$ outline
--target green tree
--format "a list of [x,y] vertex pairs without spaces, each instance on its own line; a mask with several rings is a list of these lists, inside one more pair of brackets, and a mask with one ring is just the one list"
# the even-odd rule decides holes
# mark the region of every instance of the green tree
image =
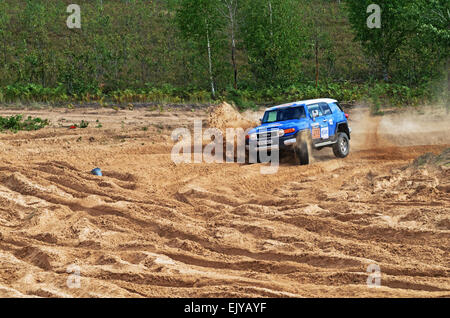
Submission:
[[298,1],[294,0],[246,0],[242,6],[242,14],[241,35],[248,58],[248,63],[256,81],[260,86],[267,85],[280,85],[284,86],[297,81],[301,76],[301,62],[300,58],[305,47],[303,32],[303,25],[298,10]]
[[331,10],[331,5],[323,0],[318,0],[301,6],[302,16],[302,22],[306,27],[306,39],[305,43],[308,43],[309,48],[306,54],[307,58],[312,55],[314,60],[315,76],[315,84],[318,88],[320,74],[321,64],[325,64],[321,61],[325,58],[332,63],[333,56],[330,52],[331,42],[328,30],[330,29],[330,22],[333,18]]
[[1,59],[0,60],[3,66],[3,71],[5,72],[7,71],[8,61],[7,56],[8,58],[8,42],[10,39],[11,33],[9,27],[10,18],[6,11],[6,5],[7,5],[4,0],[0,1],[0,40],[2,48],[1,50],[3,55]]
[[450,46],[450,2],[446,0],[422,0],[420,4],[420,8],[421,14],[420,24],[421,30],[427,33],[431,36],[431,41],[437,41],[442,47],[447,48]]
[[417,32],[419,26],[418,22],[420,14],[419,0],[378,0],[377,3],[381,8],[381,28],[369,28],[367,24],[367,19],[369,15],[367,11],[368,6],[372,4],[374,0],[347,0],[347,6],[349,21],[355,33],[357,41],[360,41],[367,56],[375,58],[381,70],[384,80],[389,80],[391,63],[398,58],[399,50],[403,44],[407,41],[410,36],[414,36]]
[[47,11],[45,4],[40,0],[33,1],[31,0],[27,0],[26,5],[21,17],[21,23],[23,27],[22,32],[29,34],[33,34],[33,37],[27,37],[25,43],[25,54],[24,58],[26,70],[26,74],[28,82],[39,81],[44,86],[47,84],[47,66],[49,36],[47,28],[47,22],[50,16]]
[[207,60],[209,79],[212,95],[215,95],[215,79],[214,64],[215,66],[214,58],[221,49],[223,41],[223,35],[220,33],[223,26],[223,18],[217,9],[217,5],[214,0],[182,0],[177,10],[176,21],[179,28],[184,38],[192,40],[202,56],[204,56]]
[[437,47],[439,60],[444,61],[447,80],[447,86],[446,93],[450,92],[450,2],[447,0],[422,0],[420,8],[422,13],[420,21],[420,29],[425,39],[430,43]]
[[237,22],[237,18],[238,0],[221,0],[216,6],[217,10],[221,13],[222,16],[228,23],[229,36],[231,44],[231,58],[233,70],[234,89],[238,88],[237,80],[238,82],[238,74],[237,59],[236,57],[237,53],[236,44],[237,40],[236,38]]

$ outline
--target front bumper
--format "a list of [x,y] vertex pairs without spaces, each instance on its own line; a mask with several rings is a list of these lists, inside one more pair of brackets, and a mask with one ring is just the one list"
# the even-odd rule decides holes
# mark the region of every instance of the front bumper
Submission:
[[[292,146],[296,143],[296,139],[297,133],[295,134],[272,139],[272,143],[268,145],[258,145],[259,140],[253,143],[251,145],[247,139],[246,145],[246,149],[249,150],[251,146],[254,146],[256,151],[280,150],[288,150],[292,149]],[[276,139],[278,139],[278,142],[276,142]]]

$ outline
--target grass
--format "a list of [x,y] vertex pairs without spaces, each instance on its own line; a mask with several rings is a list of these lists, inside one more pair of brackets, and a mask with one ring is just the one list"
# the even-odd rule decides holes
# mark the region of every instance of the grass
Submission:
[[37,118],[33,118],[30,116],[23,120],[23,115],[19,114],[14,116],[6,117],[0,117],[0,131],[8,131],[17,132],[22,130],[27,131],[32,131],[41,129],[49,125],[49,121],[46,119],[42,119],[38,117]]
[[87,128],[89,126],[89,122],[84,120],[83,119],[80,123],[79,127],[82,128]]
[[412,166],[419,167],[426,165],[442,166],[446,166],[446,167],[450,165],[450,148],[446,148],[441,154],[436,155],[430,152],[423,155],[415,159]]
[[[78,128],[83,128],[83,129],[88,127],[89,126],[89,122],[84,120],[81,120],[80,124],[73,124],[72,127],[75,128],[75,127]],[[100,123],[99,125],[101,125]],[[98,126],[97,128],[99,128]]]
[[[253,109],[265,104],[277,104],[289,101],[327,97],[335,98],[343,103],[351,103],[358,100],[370,100],[377,104],[392,106],[421,105],[425,101],[432,102],[442,97],[442,92],[433,92],[427,87],[420,87],[412,88],[398,84],[379,82],[356,83],[344,82],[336,82],[334,83],[321,83],[316,87],[314,83],[295,84],[288,87],[275,87],[236,89],[229,88],[217,92],[215,100],[208,91],[197,89],[185,89],[177,87],[167,86],[163,88],[150,87],[120,90],[109,92],[98,91],[69,94],[60,87],[48,88],[34,84],[0,87],[0,103],[10,104],[19,102],[23,104],[44,103],[56,106],[64,106],[70,109],[75,108],[77,103],[84,103],[97,104],[103,107],[110,107],[117,111],[124,109],[134,110],[139,104],[156,103],[160,105],[147,107],[151,111],[164,112],[164,104],[203,104],[218,103],[222,101],[233,102],[240,110]],[[375,109],[380,107],[376,104]]]

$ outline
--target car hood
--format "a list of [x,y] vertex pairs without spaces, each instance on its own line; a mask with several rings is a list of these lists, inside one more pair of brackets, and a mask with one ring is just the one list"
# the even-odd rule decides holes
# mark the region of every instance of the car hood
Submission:
[[253,133],[257,133],[261,131],[270,131],[276,129],[281,129],[296,128],[297,130],[306,129],[308,126],[308,121],[305,119],[297,120],[299,119],[295,119],[293,120],[284,121],[280,122],[266,123],[259,126],[250,130],[249,134]]

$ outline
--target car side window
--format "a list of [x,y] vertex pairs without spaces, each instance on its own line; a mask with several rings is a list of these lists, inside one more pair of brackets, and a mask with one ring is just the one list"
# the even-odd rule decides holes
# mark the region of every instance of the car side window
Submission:
[[294,107],[296,108],[289,109],[288,116],[289,119],[299,119],[306,116],[304,116],[304,111],[303,107]]
[[337,110],[341,110],[339,111],[344,112],[342,108],[339,103],[333,102],[334,103],[330,103],[330,106],[335,109]]
[[313,117],[313,112],[317,112],[319,114],[316,116],[323,116],[323,114],[321,108],[320,109],[319,104],[311,104],[313,105],[308,105],[308,110],[310,117]]
[[301,118],[305,118],[306,116],[304,107],[297,107],[296,110],[296,118],[300,119]]
[[332,114],[332,112],[329,106],[325,103],[320,103],[320,107],[322,111],[323,115],[328,115]]

